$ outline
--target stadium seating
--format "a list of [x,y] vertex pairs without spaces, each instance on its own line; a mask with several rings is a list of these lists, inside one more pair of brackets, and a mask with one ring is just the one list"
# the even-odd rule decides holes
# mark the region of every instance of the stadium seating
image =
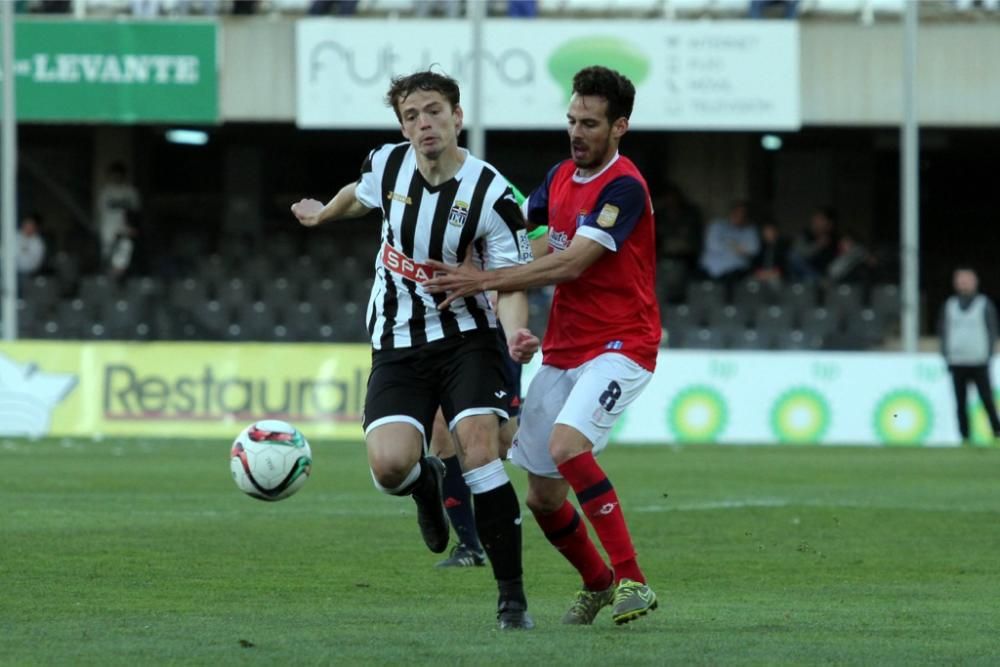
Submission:
[[755,324],[758,328],[766,330],[770,332],[777,332],[782,330],[791,328],[795,320],[795,314],[792,310],[777,304],[760,306],[756,311],[754,319]]
[[78,298],[59,302],[56,307],[56,320],[58,324],[58,329],[64,337],[73,338],[83,337],[88,330],[91,323],[91,319],[88,314],[87,304],[81,299]]
[[826,290],[824,305],[838,320],[845,320],[854,316],[860,309],[862,305],[862,292],[859,287],[849,284],[838,284]]
[[769,332],[759,329],[748,328],[738,332],[731,340],[731,345],[734,349],[747,350],[765,350],[770,349],[772,342],[772,337]]
[[834,313],[823,307],[816,307],[802,314],[801,323],[801,327],[803,331],[807,336],[812,337],[827,338],[839,331],[839,323]]
[[808,333],[799,329],[787,329],[778,333],[774,340],[774,344],[777,349],[790,351],[803,350],[818,350],[823,348],[825,342],[823,336],[813,333]]
[[[368,338],[364,316],[373,283],[373,257],[378,248],[378,238],[354,228],[354,236],[341,230],[300,237],[279,231],[252,245],[241,239],[226,240],[216,253],[202,238],[175,243],[187,252],[206,251],[170,272],[117,282],[101,274],[75,278],[79,265],[65,256],[55,258],[49,274],[23,281],[18,307],[19,331],[25,337],[103,339],[365,342]],[[662,261],[657,266],[657,291],[661,306],[661,323],[667,334],[663,343],[670,348],[762,350],[871,349],[880,347],[898,324],[901,294],[897,285],[794,283],[781,284],[750,279],[731,285],[705,280],[684,282],[680,264]],[[538,292],[529,300],[529,324],[534,332],[545,333],[550,298]]]
[[818,299],[816,286],[804,283],[788,283],[781,288],[778,294],[777,302],[794,314],[794,318],[800,318],[801,314],[810,310],[817,305]]
[[35,276],[25,281],[22,287],[22,293],[25,301],[31,304],[35,312],[40,315],[49,313],[60,298],[62,290],[60,283],[54,276]]
[[686,331],[682,337],[681,347],[689,349],[723,349],[727,347],[727,341],[723,332],[719,329],[705,328],[699,328]]

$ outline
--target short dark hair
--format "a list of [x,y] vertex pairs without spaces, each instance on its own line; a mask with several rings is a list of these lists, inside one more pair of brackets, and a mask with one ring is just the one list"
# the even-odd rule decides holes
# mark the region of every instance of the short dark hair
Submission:
[[603,97],[607,100],[607,117],[610,124],[622,117],[629,119],[632,112],[635,96],[635,87],[628,78],[616,71],[602,66],[590,66],[579,71],[573,78],[573,93],[580,95],[593,95]]
[[398,120],[402,121],[399,104],[415,91],[436,91],[443,95],[454,109],[460,103],[460,90],[457,81],[448,76],[428,70],[416,72],[409,75],[391,78],[390,86],[385,98],[386,105],[392,107],[396,114]]

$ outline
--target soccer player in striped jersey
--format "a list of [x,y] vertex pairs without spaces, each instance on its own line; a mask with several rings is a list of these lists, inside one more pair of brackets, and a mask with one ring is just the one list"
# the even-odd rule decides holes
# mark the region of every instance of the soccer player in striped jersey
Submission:
[[[528,505],[548,539],[581,574],[583,588],[562,621],[572,624],[590,624],[604,606],[611,606],[614,623],[627,623],[657,608],[657,599],[640,568],[617,494],[594,456],[605,448],[613,425],[626,406],[636,398],[652,377],[661,333],[655,290],[655,240],[652,208],[646,183],[633,163],[617,151],[620,140],[627,131],[635,93],[633,83],[614,70],[594,66],[576,73],[567,117],[572,157],[554,166],[526,203],[529,223],[549,224],[549,253],[527,265],[486,272],[467,264],[455,268],[432,262],[438,274],[424,286],[431,292],[448,293],[442,307],[468,294],[495,289],[501,292],[557,284],[543,347],[543,365],[529,387],[509,459],[529,472]],[[567,498],[570,487],[608,556],[610,567],[597,550],[577,512]]]
[[414,497],[421,532],[428,547],[437,554],[446,550],[449,536],[447,516],[442,501],[443,463],[426,454],[434,416],[439,405],[457,442],[464,479],[473,493],[476,529],[500,589],[497,616],[500,629],[527,629],[533,626],[523,589],[519,503],[499,455],[499,423],[507,417],[502,357],[495,338],[498,318],[508,333],[508,353],[520,363],[528,362],[540,343],[527,329],[527,300],[524,291],[509,291],[499,296],[495,311],[484,293],[471,294],[442,307],[445,297],[426,293],[422,283],[433,274],[428,262],[435,259],[454,266],[467,260],[485,269],[519,265],[532,260],[523,215],[506,180],[491,166],[457,145],[463,119],[458,83],[442,74],[427,71],[393,79],[386,100],[396,114],[407,142],[375,148],[364,162],[359,180],[343,187],[327,204],[309,198],[292,205],[292,213],[306,226],[362,215],[379,208],[382,218],[382,246],[375,260],[376,277],[366,315],[374,353],[364,409],[364,424],[369,463],[376,487],[387,494]]

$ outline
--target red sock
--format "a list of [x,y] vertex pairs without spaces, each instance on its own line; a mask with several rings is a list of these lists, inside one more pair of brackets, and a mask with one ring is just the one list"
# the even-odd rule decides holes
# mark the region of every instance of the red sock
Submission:
[[585,452],[558,465],[558,470],[574,490],[583,512],[590,522],[609,557],[614,570],[616,582],[625,578],[644,583],[645,579],[636,561],[636,555],[616,492],[591,452]]
[[559,509],[549,514],[534,513],[537,522],[548,540],[580,573],[586,589],[594,591],[607,589],[613,582],[612,573],[589,537],[585,523],[581,521],[579,516],[570,501],[566,501]]

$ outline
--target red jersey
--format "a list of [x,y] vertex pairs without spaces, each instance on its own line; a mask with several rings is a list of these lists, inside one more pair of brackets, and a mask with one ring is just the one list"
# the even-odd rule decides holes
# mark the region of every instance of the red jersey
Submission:
[[617,154],[598,175],[580,178],[571,159],[561,162],[550,171],[544,184],[530,195],[526,205],[528,220],[549,226],[549,252],[560,252],[568,248],[575,235],[581,234],[599,243],[609,250],[577,278],[557,285],[543,345],[543,363],[562,369],[574,368],[605,352],[619,352],[650,371],[654,369],[661,336],[659,309],[655,289],[655,242],[653,212],[647,186],[641,174],[629,159]]

